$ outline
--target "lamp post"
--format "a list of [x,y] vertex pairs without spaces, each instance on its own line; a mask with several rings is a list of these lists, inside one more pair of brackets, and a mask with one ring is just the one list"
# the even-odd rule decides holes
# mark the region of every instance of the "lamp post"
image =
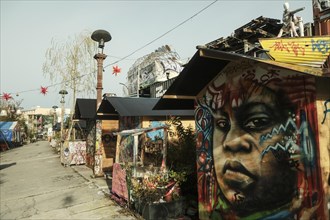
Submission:
[[64,160],[64,145],[63,147],[64,141],[64,133],[63,129],[64,117],[65,111],[64,107],[65,101],[65,95],[66,95],[69,93],[65,90],[60,90],[59,93],[61,96],[61,102],[60,100],[61,106],[61,131],[60,135],[61,140],[60,141],[60,158],[61,162],[65,167],[66,165],[66,164]]
[[53,107],[52,105],[54,117],[53,122],[53,126],[56,126],[56,109],[59,107],[55,105]]
[[127,85],[123,83],[118,83],[121,85],[125,87],[127,91],[124,92],[126,97],[127,96],[129,95],[129,89]]
[[66,94],[67,96],[68,92],[65,90],[60,90],[59,93],[61,96],[61,102],[60,100],[61,106],[61,134],[60,132],[61,136],[61,147],[62,149],[63,139],[63,126],[64,120],[63,122],[64,112],[64,108],[65,100],[64,98]]
[[52,134],[52,138],[55,138],[56,132],[57,131],[55,131],[57,126],[56,125],[56,118],[57,114],[56,113],[56,109],[59,107],[55,105],[53,107],[52,105],[54,117],[53,120],[53,125]]
[[[104,47],[105,43],[106,42],[110,41],[112,38],[109,32],[104,30],[97,30],[92,33],[91,38],[98,43],[99,52],[93,57],[97,60],[97,83],[96,88],[97,92],[96,109],[96,113],[102,101],[102,92],[103,86],[102,88],[103,80],[103,62],[106,58],[107,57],[103,52]],[[94,135],[95,140],[94,153],[93,176],[101,176],[103,175],[102,166],[102,142],[101,138],[102,134],[102,121],[97,119],[96,118],[95,133],[95,137]]]
[[94,59],[98,60],[97,61],[97,84],[96,88],[97,92],[97,104],[96,108],[97,110],[100,104],[101,104],[102,96],[102,92],[103,86],[102,88],[103,80],[103,62],[106,58],[107,57],[103,52],[104,44],[112,39],[110,33],[104,30],[97,30],[93,32],[91,36],[92,40],[98,42],[98,48],[100,48],[101,49],[99,53],[95,54]]

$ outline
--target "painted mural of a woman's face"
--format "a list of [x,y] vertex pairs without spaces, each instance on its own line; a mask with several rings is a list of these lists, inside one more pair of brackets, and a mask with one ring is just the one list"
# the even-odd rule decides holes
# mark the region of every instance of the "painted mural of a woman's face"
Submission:
[[290,117],[290,111],[287,107],[288,103],[284,98],[285,96],[264,85],[261,85],[252,80],[243,80],[240,76],[221,86],[221,103],[212,109],[213,119],[213,153],[214,165],[217,181],[223,197],[232,207],[239,214],[245,215],[252,212],[281,206],[289,202],[295,193],[296,185],[296,169],[293,168],[287,148],[283,147],[288,140],[292,137],[292,130],[286,129],[281,130],[287,123]]

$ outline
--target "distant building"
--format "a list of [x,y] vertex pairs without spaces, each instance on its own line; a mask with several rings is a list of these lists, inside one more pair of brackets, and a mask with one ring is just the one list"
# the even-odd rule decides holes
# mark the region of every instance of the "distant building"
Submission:
[[168,45],[159,48],[153,52],[138,59],[129,70],[127,74],[127,81],[126,85],[128,90],[127,96],[134,97],[132,96],[143,97],[156,97],[155,95],[151,95],[150,90],[150,86],[155,83],[159,82],[163,82],[173,78],[177,77],[183,68],[182,63],[178,54],[171,49]]
[[[36,135],[41,135],[46,133],[48,128],[57,123],[61,121],[61,109],[59,108],[56,109],[56,116],[54,113],[54,109],[52,108],[43,108],[39,106],[34,107],[36,108],[32,108],[28,110],[22,110],[22,115],[23,117],[26,121],[27,126],[29,130],[32,133]],[[65,112],[64,119],[68,117],[70,114],[70,109],[65,109]]]

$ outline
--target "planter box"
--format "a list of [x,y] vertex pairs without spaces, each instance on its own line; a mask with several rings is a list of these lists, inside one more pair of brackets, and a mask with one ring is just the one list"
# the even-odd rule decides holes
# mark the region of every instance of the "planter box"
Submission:
[[185,202],[184,198],[179,200],[175,200],[170,202],[158,203],[143,203],[139,204],[137,203],[135,207],[140,214],[141,214],[144,219],[148,220],[152,220],[156,219],[159,220],[171,218],[176,218],[181,216],[184,215]]

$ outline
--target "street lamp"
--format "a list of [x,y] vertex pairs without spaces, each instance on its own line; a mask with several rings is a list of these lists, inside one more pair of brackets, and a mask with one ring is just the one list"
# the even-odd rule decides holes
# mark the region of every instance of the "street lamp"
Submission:
[[55,105],[53,107],[52,105],[53,113],[53,125],[51,131],[49,128],[48,131],[48,139],[51,143],[50,143],[53,148],[52,144],[52,141],[55,137],[56,133],[56,117],[57,113],[56,115],[56,109],[59,107]]
[[129,95],[129,89],[127,85],[123,83],[118,83],[121,85],[125,87],[126,89],[126,91],[124,91],[126,97],[127,96]]
[[96,54],[95,53],[94,59],[98,60],[97,61],[97,84],[96,88],[97,92],[97,96],[96,111],[101,103],[102,97],[102,89],[103,89],[102,85],[103,75],[102,76],[103,70],[103,60],[105,60],[107,56],[104,53],[103,55],[103,50],[105,43],[106,42],[110,41],[112,38],[109,32],[108,32],[104,30],[97,30],[93,32],[91,36],[92,40],[98,42],[98,48],[102,49],[100,50],[102,51]]
[[61,96],[61,102],[60,100],[61,106],[61,145],[62,147],[63,139],[63,124],[64,110],[64,106],[65,100],[64,98],[66,94],[67,96],[68,92],[65,90],[60,90],[59,93]]
[[[94,41],[98,42],[98,48],[102,49],[93,57],[97,60],[97,84],[96,88],[97,92],[96,109],[96,113],[101,103],[102,99],[102,92],[103,86],[102,88],[103,68],[103,62],[106,58],[107,56],[103,53],[103,49],[105,45],[105,42],[109,42],[112,38],[109,32],[104,30],[97,30],[92,33],[91,37]],[[93,173],[94,177],[103,175],[102,166],[102,137],[101,139],[102,133],[102,121],[97,119],[96,120],[95,133],[95,137],[94,156]]]

